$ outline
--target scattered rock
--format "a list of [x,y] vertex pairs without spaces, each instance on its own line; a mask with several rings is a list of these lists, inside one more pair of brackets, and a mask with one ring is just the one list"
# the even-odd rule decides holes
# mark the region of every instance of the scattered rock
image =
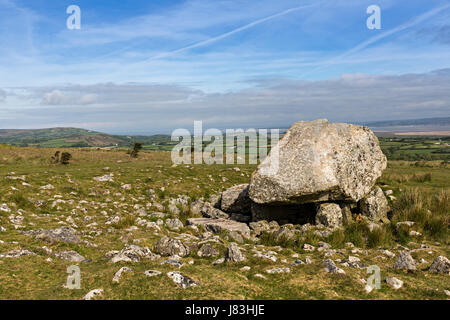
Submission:
[[86,300],[92,300],[94,297],[99,296],[103,294],[103,289],[95,289],[90,291],[81,299]]
[[238,262],[245,261],[246,259],[246,257],[244,256],[236,243],[231,243],[227,249],[225,260],[229,262]]
[[395,277],[390,277],[386,278],[386,281],[389,286],[396,290],[401,288],[403,285],[403,281],[402,281]]
[[73,250],[69,250],[71,251],[63,251],[54,253],[54,256],[60,259],[75,262],[80,262],[85,261],[85,258],[77,252]]
[[197,251],[197,255],[200,257],[214,257],[219,255],[219,251],[213,247],[209,244],[205,244]]
[[104,175],[102,176],[95,177],[92,179],[98,182],[112,182],[114,181],[113,176],[115,175],[111,173],[111,174]]
[[412,257],[409,252],[405,251],[401,251],[403,252],[400,252],[396,260],[394,265],[394,269],[412,270],[416,270],[416,262]]
[[153,277],[156,276],[161,275],[161,272],[156,270],[146,270],[144,273],[145,275],[149,277]]
[[175,219],[167,219],[165,223],[168,228],[174,230],[179,230],[184,227],[183,223],[178,219],[177,218]]
[[4,203],[0,205],[0,211],[8,213],[12,212],[11,211],[11,210],[8,206],[8,205]]
[[0,258],[17,258],[29,255],[35,255],[35,253],[31,251],[24,249],[20,249],[16,250],[12,250],[8,252],[1,254],[0,253]]
[[180,257],[176,255],[174,255],[165,260],[160,263],[162,265],[168,264],[173,266],[177,268],[181,268],[184,264],[184,263],[180,261]]
[[269,260],[276,263],[277,259],[276,255],[272,252],[268,252],[264,253],[258,251],[252,256],[259,258]]
[[359,258],[354,256],[349,256],[349,257],[341,262],[342,265],[354,268],[365,268],[366,266],[365,264],[361,262]]
[[119,252],[115,251],[109,253],[109,256],[112,256],[111,261],[112,263],[123,262],[138,262],[142,259],[156,260],[161,257],[153,253],[146,247],[142,247],[135,245],[128,245]]
[[430,272],[439,273],[450,274],[450,260],[443,256],[438,256],[432,263],[429,269]]
[[271,274],[286,273],[290,273],[290,268],[286,267],[282,268],[275,268],[266,270],[267,273]]
[[303,244],[302,248],[304,251],[311,252],[315,250],[316,248],[313,246],[309,244],[305,244],[307,243]]
[[119,283],[120,279],[121,276],[123,272],[134,272],[134,270],[130,268],[126,267],[122,267],[116,272],[112,280],[112,282]]
[[330,273],[334,273],[345,274],[345,272],[344,270],[337,267],[334,262],[330,259],[326,259],[323,263],[325,266],[325,270]]
[[217,265],[221,264],[225,262],[225,258],[220,258],[216,260],[213,262],[213,265]]
[[201,213],[203,217],[213,219],[228,219],[230,215],[217,208],[213,207],[213,205],[209,203],[205,203],[201,210]]
[[179,240],[171,238],[166,236],[158,240],[155,246],[155,251],[157,252],[163,256],[170,256],[177,255],[181,257],[183,257],[189,255],[190,251],[189,247],[185,245]]
[[180,288],[185,289],[193,286],[197,286],[200,284],[187,276],[184,275],[177,271],[173,271],[175,272],[168,272],[167,275],[170,278],[177,284],[178,284]]
[[35,230],[22,232],[25,234],[32,235],[37,239],[45,241],[51,243],[57,242],[74,243],[78,243],[81,241],[78,235],[76,230],[70,227],[60,227],[62,228],[43,230]]

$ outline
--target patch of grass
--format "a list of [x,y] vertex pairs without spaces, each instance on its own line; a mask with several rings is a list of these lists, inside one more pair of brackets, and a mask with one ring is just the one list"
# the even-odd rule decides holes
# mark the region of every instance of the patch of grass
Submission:
[[14,192],[10,198],[10,200],[16,204],[19,209],[23,209],[30,208],[32,204],[31,204],[29,200],[25,198],[23,194],[18,192]]
[[126,215],[122,217],[121,218],[118,223],[114,224],[114,227],[118,229],[125,229],[130,227],[134,225],[135,223],[136,218],[134,216],[130,215]]

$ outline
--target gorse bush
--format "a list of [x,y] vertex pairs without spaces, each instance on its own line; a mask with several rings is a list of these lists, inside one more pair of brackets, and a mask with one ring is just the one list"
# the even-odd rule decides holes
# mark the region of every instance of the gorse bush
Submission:
[[51,158],[51,162],[56,164],[60,163],[61,164],[67,165],[72,158],[72,156],[70,153],[66,152],[61,153],[60,151],[56,151],[54,155]]
[[133,146],[132,150],[130,150],[130,156],[133,158],[137,158],[140,151],[143,147],[143,144],[139,142],[135,142]]

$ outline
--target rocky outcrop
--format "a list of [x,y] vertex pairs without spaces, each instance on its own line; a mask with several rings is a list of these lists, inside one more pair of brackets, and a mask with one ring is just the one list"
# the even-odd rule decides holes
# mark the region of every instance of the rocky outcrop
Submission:
[[378,140],[369,128],[343,123],[330,123],[326,120],[318,120],[309,122],[301,121],[293,124],[286,134],[273,149],[252,175],[249,192],[250,198],[255,202],[261,204],[286,203],[300,204],[308,202],[327,201],[350,201],[357,202],[370,192],[376,181],[386,167],[387,161],[379,146]]

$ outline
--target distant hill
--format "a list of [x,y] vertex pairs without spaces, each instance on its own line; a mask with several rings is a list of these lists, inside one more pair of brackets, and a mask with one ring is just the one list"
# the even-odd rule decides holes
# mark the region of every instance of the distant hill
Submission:
[[363,123],[363,125],[370,127],[379,127],[402,126],[410,126],[414,125],[427,126],[450,126],[450,117],[441,117],[439,118],[428,118],[408,120],[395,120],[379,121]]
[[160,143],[166,141],[170,141],[170,136],[163,135],[147,136],[127,136],[113,135],[84,129],[74,128],[50,128],[46,129],[0,129],[0,144],[8,144],[18,146],[56,147],[89,147],[128,146],[137,141],[147,144]]
[[[114,135],[100,132],[77,128],[49,128],[45,129],[0,129],[0,144],[5,144],[17,146],[58,147],[128,147],[134,142],[142,142],[147,150],[171,150],[171,147],[178,142],[171,142],[171,135],[160,134],[147,136],[143,135]],[[408,120],[394,120],[358,123],[380,131],[393,132],[411,131],[412,130],[409,126],[416,126],[417,130],[426,132],[443,130],[450,127],[450,117],[444,117],[440,118],[431,118]],[[286,129],[282,129],[279,133],[283,134]]]

